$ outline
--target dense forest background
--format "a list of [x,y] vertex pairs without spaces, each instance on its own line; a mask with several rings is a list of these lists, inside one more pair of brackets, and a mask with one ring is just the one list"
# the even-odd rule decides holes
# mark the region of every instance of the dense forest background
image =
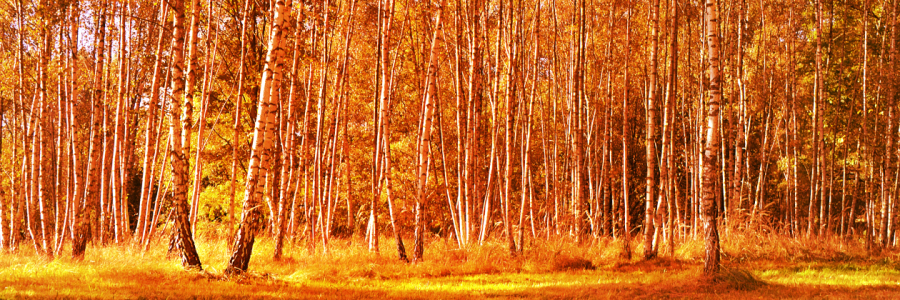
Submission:
[[[199,234],[235,240],[231,267],[245,271],[256,235],[274,239],[276,259],[285,245],[327,252],[333,239],[364,238],[370,251],[398,251],[401,259],[421,260],[429,239],[450,239],[463,249],[493,239],[508,243],[511,255],[519,255],[533,240],[563,238],[575,243],[607,238],[624,239],[626,249],[650,258],[684,240],[709,237],[709,226],[719,223],[722,239],[732,231],[750,230],[789,237],[863,243],[871,250],[896,246],[900,178],[897,105],[897,1],[880,0],[691,0],[552,1],[548,0],[406,0],[42,1],[8,0],[0,4],[0,232],[2,249],[32,248],[42,255],[83,255],[87,244],[131,243],[147,248],[157,239],[180,251],[184,264],[200,267],[192,236]],[[398,245],[378,245],[378,236],[391,236]],[[701,206],[704,193],[713,201]]]

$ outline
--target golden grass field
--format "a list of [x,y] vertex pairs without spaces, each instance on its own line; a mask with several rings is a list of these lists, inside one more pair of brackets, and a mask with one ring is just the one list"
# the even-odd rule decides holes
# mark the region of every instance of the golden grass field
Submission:
[[288,245],[283,261],[272,261],[272,241],[267,238],[258,239],[248,274],[238,278],[223,278],[222,273],[229,254],[224,239],[200,236],[197,243],[205,271],[186,271],[177,259],[165,257],[165,245],[159,243],[144,253],[129,246],[89,247],[85,261],[76,262],[63,255],[51,261],[31,254],[24,248],[17,254],[0,254],[0,299],[30,298],[165,299],[196,298],[202,299],[243,298],[381,299],[389,298],[436,299],[507,298],[580,299],[652,299],[685,298],[742,299],[828,298],[841,299],[900,299],[900,255],[887,251],[867,256],[858,241],[810,241],[746,234],[724,234],[723,239],[724,274],[715,281],[701,278],[701,242],[688,239],[677,247],[674,258],[667,256],[663,246],[660,259],[641,261],[639,246],[633,260],[621,259],[621,242],[603,239],[577,247],[564,240],[529,244],[523,257],[511,258],[503,245],[494,242],[460,251],[452,241],[432,239],[426,249],[426,262],[409,264],[396,260],[392,240],[382,239],[381,254],[367,252],[361,240],[333,240],[326,255],[319,248],[311,254],[305,246]]

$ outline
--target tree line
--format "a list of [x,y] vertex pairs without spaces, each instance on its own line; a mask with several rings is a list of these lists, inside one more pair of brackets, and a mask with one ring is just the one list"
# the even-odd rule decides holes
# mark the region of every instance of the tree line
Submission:
[[[511,256],[526,255],[525,248],[535,240],[565,238],[576,244],[598,239],[623,239],[626,258],[640,246],[642,258],[674,253],[675,245],[689,239],[705,239],[708,274],[718,270],[720,231],[745,230],[803,239],[864,243],[869,251],[895,246],[900,156],[897,147],[897,0],[792,0],[775,2],[746,0],[319,0],[165,0],[83,1],[13,0],[2,3],[0,34],[0,247],[11,252],[25,246],[42,255],[84,257],[88,244],[132,244],[148,250],[154,240],[166,241],[187,268],[202,268],[195,244],[198,227],[233,241],[227,274],[247,271],[255,240],[260,234],[275,240],[274,258],[281,258],[285,245],[327,252],[333,239],[364,238],[369,251],[382,251],[378,237],[389,236],[399,260],[422,261],[429,238],[451,239],[464,249],[495,239],[508,245]],[[412,240],[408,254],[404,238]]]

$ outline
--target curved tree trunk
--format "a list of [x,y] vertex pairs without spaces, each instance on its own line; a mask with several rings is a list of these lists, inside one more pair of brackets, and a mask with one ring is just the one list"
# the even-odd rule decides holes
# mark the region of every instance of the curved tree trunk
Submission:
[[441,3],[436,6],[435,10],[433,36],[431,42],[426,78],[426,92],[423,101],[423,111],[418,144],[417,191],[417,200],[415,206],[415,233],[413,253],[413,261],[418,262],[423,261],[425,225],[426,220],[425,213],[427,173],[429,160],[428,155],[431,143],[432,119],[434,112],[437,99],[437,86],[436,82],[437,64],[437,56],[435,50],[442,25],[441,20],[441,15],[447,0],[441,0]]
[[173,180],[175,188],[172,202],[174,211],[176,238],[176,246],[180,252],[182,263],[186,268],[202,268],[195,246],[191,229],[187,199],[187,177],[188,163],[184,148],[189,141],[182,136],[183,125],[176,122],[183,113],[182,101],[187,102],[185,93],[185,82],[183,68],[184,26],[184,9],[182,0],[175,0],[173,6],[175,11],[174,22],[173,45],[172,50],[173,54],[172,75],[172,91],[170,117],[172,121],[170,125],[170,136]]
[[277,137],[269,135],[275,130],[278,104],[271,101],[271,94],[278,92],[273,87],[280,77],[281,65],[279,61],[283,52],[281,48],[284,31],[283,26],[288,10],[284,0],[277,0],[274,7],[274,22],[271,35],[268,42],[268,49],[265,68],[262,75],[258,109],[250,160],[246,180],[246,188],[240,226],[234,240],[232,255],[224,274],[237,274],[247,271],[256,235],[262,226],[262,207],[260,203],[262,199],[264,187],[260,185],[260,178],[265,178],[271,159],[273,140]]

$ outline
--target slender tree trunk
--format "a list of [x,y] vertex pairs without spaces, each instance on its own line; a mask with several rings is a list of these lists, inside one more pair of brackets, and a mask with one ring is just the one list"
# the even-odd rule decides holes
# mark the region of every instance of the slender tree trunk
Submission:
[[[789,80],[790,98],[791,104],[792,146],[791,155],[795,162],[792,167],[792,180],[791,184],[792,190],[792,226],[792,234],[795,238],[801,234],[800,225],[800,205],[799,178],[798,165],[797,161],[799,157],[798,151],[799,145],[797,136],[799,131],[798,128],[796,102],[796,87],[795,71],[793,67],[788,71]],[[790,61],[792,66],[795,65],[795,55],[796,49],[793,37],[788,45],[790,48]],[[793,7],[789,13],[789,23],[790,27],[794,27],[793,16]]]
[[[282,183],[280,190],[279,220],[275,238],[275,243],[273,259],[277,260],[281,259],[287,218],[286,214],[289,209],[293,215],[293,210],[296,206],[294,202],[294,197],[296,186],[294,178],[300,178],[297,174],[297,156],[294,151],[295,147],[295,135],[292,133],[296,131],[296,115],[295,111],[297,99],[299,96],[297,92],[296,80],[298,67],[298,60],[300,40],[299,36],[301,25],[304,19],[302,13],[298,19],[294,29],[294,37],[293,56],[291,68],[291,74],[288,105],[287,112],[286,138],[285,149],[282,154],[282,158],[286,163],[283,164],[281,169]],[[290,207],[286,209],[285,204],[290,197]]]
[[466,134],[465,126],[464,122],[467,108],[463,100],[466,96],[463,87],[462,55],[463,31],[461,23],[462,9],[462,4],[457,2],[455,6],[456,9],[454,17],[455,41],[455,53],[454,74],[456,114],[455,113],[457,139],[456,143],[457,157],[456,172],[457,190],[456,201],[451,208],[457,211],[458,218],[456,223],[457,235],[457,240],[461,249],[467,247],[471,239],[470,211],[468,203],[469,199],[466,196],[467,187],[465,179],[465,158]]
[[702,207],[704,226],[705,252],[704,265],[704,274],[713,275],[719,272],[720,256],[719,238],[717,226],[717,215],[718,211],[716,197],[716,183],[719,142],[719,122],[721,98],[721,79],[719,73],[719,55],[718,14],[716,1],[707,1],[706,6],[707,24],[706,28],[709,48],[709,74],[710,82],[705,144],[703,163],[703,186]]
[[[71,172],[76,166],[68,164],[66,153],[69,131],[72,127],[68,120],[68,92],[69,70],[67,50],[67,40],[65,36],[68,30],[71,6],[66,6],[60,14],[64,16],[59,26],[57,49],[58,53],[57,66],[58,78],[56,84],[57,88],[56,113],[57,126],[55,134],[55,144],[53,158],[56,165],[54,177],[54,194],[59,195],[55,204],[54,237],[53,236],[54,247],[52,251],[56,256],[62,249],[62,244],[67,238],[67,231],[72,212],[70,208],[73,198],[71,182],[73,178]],[[3,249],[2,241],[4,234],[0,225],[0,249]],[[2,127],[0,127],[0,148],[2,148]],[[2,214],[2,197],[0,197],[0,214]],[[0,224],[4,217],[0,216]],[[0,111],[4,110],[0,106]]]
[[[503,189],[501,193],[501,204],[504,234],[511,255],[515,255],[515,243],[511,228],[511,219],[509,215],[510,198],[512,170],[512,161],[514,142],[513,131],[515,130],[513,124],[513,110],[512,106],[515,105],[511,99],[515,94],[514,90],[515,86],[512,79],[512,73],[516,63],[515,53],[514,46],[512,46],[514,37],[511,28],[512,12],[511,8],[504,19],[503,15],[508,5],[504,5],[504,1],[500,0],[500,16],[498,30],[500,30],[497,48],[497,61],[500,61],[500,46],[504,32],[506,33],[505,46],[506,55],[509,59],[505,72],[504,106],[505,110],[504,119],[505,124],[504,151],[503,155],[504,161]],[[496,84],[499,85],[500,78],[498,69],[498,75],[495,79]],[[494,97],[499,100],[499,95],[494,92]],[[499,130],[498,126],[494,125],[495,130]]]
[[575,190],[573,196],[574,225],[575,243],[581,243],[584,235],[584,214],[582,206],[585,201],[587,186],[585,161],[586,161],[584,152],[586,147],[584,130],[585,124],[582,114],[586,105],[585,86],[584,80],[585,68],[586,27],[585,13],[586,1],[582,0],[578,9],[579,30],[576,53],[575,80],[575,95],[573,111],[575,120],[573,120],[574,132],[574,170]]
[[744,157],[745,143],[745,125],[746,107],[744,73],[744,33],[746,9],[745,1],[741,0],[740,6],[738,32],[737,59],[737,73],[735,77],[738,90],[737,92],[738,110],[737,122],[732,126],[736,126],[736,133],[734,137],[733,168],[729,205],[727,212],[730,221],[735,219],[732,214],[737,213],[737,209],[741,207],[741,202],[743,198],[744,167],[745,161]]
[[629,99],[629,78],[630,50],[631,32],[630,28],[632,15],[632,10],[629,0],[629,5],[627,9],[625,53],[624,78],[624,91],[622,108],[623,112],[622,131],[622,161],[623,165],[622,169],[623,199],[623,219],[624,223],[623,227],[624,247],[623,253],[627,261],[631,259],[630,237],[631,233],[629,216],[630,206],[630,197],[631,191],[629,186],[630,176],[630,161],[629,146],[631,142],[631,133],[629,123],[630,116]]
[[438,67],[437,64],[437,54],[435,50],[437,45],[440,32],[442,30],[441,15],[446,4],[446,0],[441,0],[441,3],[434,8],[434,20],[433,35],[431,42],[426,78],[426,90],[423,101],[423,110],[418,144],[417,191],[417,200],[415,206],[415,234],[413,256],[413,261],[418,262],[423,261],[425,227],[426,217],[425,213],[426,197],[426,191],[428,160],[427,154],[431,144],[432,120],[438,95],[437,90],[436,76]]
[[658,78],[657,64],[659,37],[659,0],[654,0],[651,5],[650,35],[651,43],[649,63],[650,72],[649,81],[649,90],[646,111],[646,157],[647,163],[644,232],[644,259],[650,259],[656,257],[657,253],[656,249],[657,229],[658,224],[655,223],[657,213],[654,209],[656,205],[658,194],[658,185],[659,175],[658,170],[656,141],[657,137],[658,93]]
[[[150,216],[150,202],[153,192],[153,177],[154,179],[153,164],[158,156],[157,149],[156,129],[158,117],[157,115],[160,84],[160,74],[162,62],[161,58],[166,27],[159,26],[159,35],[154,56],[155,60],[154,64],[148,109],[147,114],[148,119],[146,127],[145,148],[143,162],[142,187],[139,207],[138,222],[136,235],[140,238],[138,243],[143,244],[146,240],[147,227],[154,225],[148,224]],[[160,5],[160,12],[161,17],[160,24],[164,24],[169,11],[167,5]]]
[[173,5],[175,10],[173,42],[172,52],[174,52],[172,70],[172,96],[170,100],[173,106],[170,112],[170,136],[172,163],[172,170],[175,189],[173,197],[173,202],[175,222],[175,229],[177,233],[176,246],[181,253],[182,264],[187,268],[202,268],[194,243],[189,218],[189,210],[187,200],[187,158],[183,149],[187,140],[182,135],[183,128],[176,121],[183,112],[183,106],[185,86],[183,67],[184,25],[184,15],[183,4],[181,0],[175,0]]
[[48,88],[48,63],[51,55],[50,40],[51,36],[48,30],[49,25],[44,12],[40,15],[40,29],[41,39],[40,52],[38,60],[38,86],[40,102],[39,111],[32,111],[40,114],[38,121],[39,132],[34,132],[38,137],[39,144],[33,145],[33,147],[38,147],[37,152],[39,158],[35,161],[36,169],[31,172],[37,172],[37,182],[31,182],[37,185],[38,191],[37,197],[40,223],[40,252],[48,257],[53,257],[53,245],[50,232],[51,228],[51,216],[50,205],[56,202],[54,187],[55,178],[53,169],[55,164],[52,158],[52,141],[53,137],[52,130],[52,107]]
[[[187,185],[191,183],[187,176],[190,172],[190,164],[189,159],[191,155],[192,134],[194,129],[193,118],[194,113],[195,89],[199,67],[197,59],[197,46],[198,40],[197,36],[200,14],[199,16],[200,9],[199,0],[191,0],[191,17],[190,26],[187,31],[188,35],[187,56],[185,64],[187,68],[186,75],[186,82],[184,88],[184,98],[177,101],[182,101],[181,108],[182,112],[180,117],[182,130],[181,141],[183,151],[184,161],[182,169],[185,174],[184,183]],[[194,203],[190,203],[189,221],[192,231],[194,230],[194,222],[197,204],[195,200]],[[176,156],[173,161],[173,166],[179,164],[181,159]],[[186,186],[185,193],[185,200],[186,204],[189,196],[188,191]],[[178,188],[176,184],[176,195],[178,192]],[[199,191],[193,191],[194,194]]]
[[326,150],[322,143],[324,138],[326,107],[326,103],[328,79],[329,41],[328,37],[330,12],[329,8],[329,0],[323,4],[324,10],[324,14],[322,34],[322,67],[320,77],[320,81],[318,101],[317,107],[318,111],[316,123],[316,134],[313,163],[313,189],[312,194],[318,206],[318,218],[317,222],[320,227],[320,232],[322,241],[323,253],[327,252],[327,245],[330,227],[330,223],[327,222],[328,212],[330,209],[330,197],[326,197],[324,182],[324,168],[323,163],[325,160]]
[[816,16],[816,38],[814,92],[812,112],[812,126],[813,130],[811,139],[814,143],[812,156],[813,162],[813,167],[811,172],[810,193],[808,208],[807,231],[807,237],[814,235],[814,227],[816,224],[816,203],[819,187],[819,153],[819,124],[821,118],[819,110],[819,106],[821,102],[823,88],[822,87],[822,59],[821,51],[822,21],[821,2],[816,0],[815,4]]
[[[200,103],[200,114],[196,124],[197,130],[196,145],[197,149],[194,155],[194,169],[193,192],[191,201],[192,205],[191,216],[192,231],[196,231],[199,202],[201,190],[201,184],[203,173],[203,161],[201,155],[205,147],[205,143],[204,134],[206,130],[210,87],[213,81],[216,70],[215,60],[218,53],[218,31],[213,29],[214,18],[211,0],[207,1],[208,6],[206,36],[206,47],[207,51],[203,67],[203,79],[200,85],[200,92],[198,96]],[[199,5],[196,9],[200,9]]]
[[76,204],[76,224],[77,229],[74,236],[72,250],[72,257],[78,261],[84,258],[86,247],[91,231],[90,225],[98,218],[97,204],[99,204],[100,170],[101,165],[100,158],[102,151],[102,130],[101,126],[102,118],[102,91],[104,87],[102,83],[102,73],[104,62],[104,51],[106,16],[106,5],[104,1],[100,9],[101,13],[98,18],[96,35],[98,38],[95,53],[95,68],[93,72],[91,98],[92,105],[91,114],[91,125],[89,159],[87,163],[88,172],[85,177],[86,189],[84,201]]
[[[405,246],[402,239],[400,228],[397,224],[395,216],[395,211],[393,201],[393,193],[391,177],[391,163],[392,157],[389,143],[383,143],[382,146],[386,148],[383,149],[384,157],[383,176],[387,192],[387,200],[390,223],[396,243],[398,259],[405,262],[409,262],[406,252]],[[389,128],[389,124],[386,124],[385,129],[385,140],[389,139],[389,133],[386,128]]]
[[665,196],[667,203],[667,215],[668,219],[666,232],[668,239],[667,243],[670,257],[674,257],[675,244],[674,239],[674,227],[677,220],[676,215],[677,215],[678,205],[675,201],[675,185],[674,180],[675,176],[674,143],[674,115],[676,114],[674,105],[677,91],[678,47],[677,45],[678,41],[677,37],[678,33],[678,17],[677,0],[673,0],[670,5],[670,17],[671,19],[670,30],[671,39],[669,53],[669,63],[665,110],[663,120],[663,143],[665,162],[665,166],[660,166],[660,180],[665,180]]
[[534,199],[533,195],[534,185],[532,180],[533,176],[530,164],[531,155],[530,150],[532,135],[534,104],[537,96],[538,86],[538,58],[540,54],[539,42],[540,36],[539,32],[540,24],[540,5],[536,4],[534,10],[535,10],[534,23],[531,33],[533,36],[533,49],[534,55],[531,62],[532,74],[532,84],[530,88],[531,95],[528,98],[528,105],[527,110],[523,116],[522,151],[522,164],[521,178],[523,186],[521,196],[519,220],[517,229],[518,241],[518,246],[517,251],[519,255],[524,255],[524,225],[526,202],[528,203],[529,217],[531,222],[532,238],[536,238],[536,234],[534,219],[535,219],[533,205]]
[[234,211],[237,181],[236,183],[238,160],[238,152],[244,140],[240,138],[242,130],[241,123],[242,107],[244,100],[244,89],[243,84],[244,82],[245,60],[247,48],[246,41],[246,35],[249,11],[250,0],[244,0],[243,3],[241,25],[241,47],[239,59],[238,78],[238,83],[235,100],[235,109],[233,126],[232,149],[231,184],[231,192],[228,211],[229,215],[228,233],[228,237],[234,237],[235,221],[236,216]]
[[[391,165],[392,163],[392,154],[390,145],[391,137],[392,120],[391,116],[393,111],[393,99],[390,93],[393,89],[394,72],[393,65],[390,74],[385,73],[384,87],[387,93],[384,98],[384,108],[382,117],[382,121],[383,143],[382,141],[384,159],[383,168],[383,176],[386,188],[386,199],[388,204],[390,221],[396,243],[399,261],[409,262],[401,234],[400,228],[397,224],[394,212],[392,176],[393,172]],[[385,68],[388,66],[385,59]],[[390,13],[393,15],[393,8]],[[397,59],[395,54],[394,60]],[[392,64],[396,63],[395,60]]]
[[[868,24],[869,0],[865,0],[863,10],[863,39],[862,48],[863,52],[862,89],[862,112],[863,116],[862,123],[862,136],[861,138],[865,155],[868,159],[868,155],[870,148],[868,142],[868,107],[867,103],[868,93],[867,87],[868,65]],[[866,251],[872,251],[871,230],[868,213],[870,206],[871,200],[869,196],[870,187],[869,183],[874,180],[870,177],[871,171],[871,166],[867,164],[863,170],[868,178],[864,184],[865,186],[864,194],[865,202],[866,230],[865,235]],[[851,209],[851,224],[855,223],[855,209]],[[857,183],[859,177],[857,174]]]
[[[480,127],[485,88],[484,81],[486,70],[484,62],[484,49],[486,42],[485,33],[486,29],[484,16],[485,12],[485,0],[474,0],[470,7],[469,17],[471,34],[470,51],[471,55],[469,67],[469,89],[467,106],[465,164],[465,198],[467,202],[466,208],[472,211],[466,211],[467,216],[477,211],[478,201],[486,199],[482,185],[483,168],[481,140],[482,132]],[[485,230],[482,223],[481,232]]]
[[[896,84],[888,84],[884,88],[886,93],[885,97],[887,108],[886,118],[887,126],[885,133],[887,136],[887,144],[885,150],[884,159],[885,173],[882,178],[882,182],[888,182],[885,184],[896,186],[898,181],[890,182],[895,172],[894,162],[893,158],[896,154],[895,145],[895,131],[894,108],[896,104]],[[884,75],[885,79],[881,82],[896,82],[895,70],[896,50],[895,46],[896,34],[896,1],[892,1],[891,8],[884,7],[885,12],[889,11],[886,22],[887,21],[885,33],[889,43],[886,59],[882,48],[882,60],[887,60],[888,66]],[[880,233],[881,247],[890,247],[892,238],[893,205],[896,188],[886,187],[886,192],[882,195],[881,208],[881,216]],[[884,6],[888,5],[886,0]]]
[[248,170],[241,223],[235,238],[232,254],[225,272],[227,274],[239,274],[248,270],[249,263],[255,238],[262,225],[260,203],[262,199],[264,187],[260,185],[260,178],[265,178],[271,159],[271,150],[275,136],[268,136],[274,130],[278,104],[271,101],[271,94],[278,92],[273,87],[281,73],[279,61],[283,52],[281,48],[284,32],[283,27],[286,16],[289,12],[284,0],[276,0],[274,8],[274,22],[268,44],[268,51],[266,57],[266,64],[261,79],[259,102],[253,142]]
[[[394,10],[394,0],[383,0],[379,3],[378,40],[378,58],[376,74],[376,110],[375,122],[376,128],[374,162],[372,175],[373,183],[373,197],[370,204],[369,230],[368,239],[369,243],[368,247],[370,251],[378,252],[378,214],[377,209],[381,191],[380,180],[376,174],[382,162],[382,150],[389,146],[390,141],[384,138],[384,128],[385,118],[389,117],[388,108],[390,90],[388,86],[388,73],[390,46],[390,33]],[[395,234],[398,241],[398,249],[401,243],[399,235]],[[405,249],[400,258],[405,260]],[[390,173],[389,169],[383,171]],[[386,146],[381,143],[388,143]]]
[[[126,33],[125,16],[127,13],[127,1],[123,3],[119,13],[119,31],[118,52],[118,87],[116,95],[116,118],[115,116],[112,158],[111,163],[117,166],[122,159],[122,150],[125,136],[124,127],[125,118],[126,84],[126,67],[125,63],[126,55]],[[122,213],[119,208],[124,201],[123,197],[121,175],[122,170],[118,167],[112,167],[110,175],[112,209],[114,213],[112,218],[114,239],[117,244],[121,242],[124,229],[119,221]]]

